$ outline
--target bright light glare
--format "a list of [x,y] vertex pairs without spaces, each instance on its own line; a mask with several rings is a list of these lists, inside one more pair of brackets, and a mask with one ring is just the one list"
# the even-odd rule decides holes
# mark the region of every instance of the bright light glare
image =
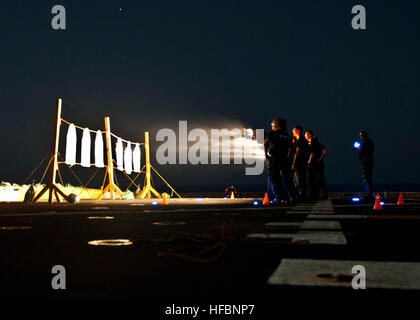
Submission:
[[253,138],[254,134],[254,133],[253,129],[246,129],[246,134],[248,138]]
[[2,226],[4,227],[0,227],[0,230],[28,230],[33,228],[30,226]]
[[360,149],[361,144],[359,144],[361,143],[357,141],[355,142],[354,143],[354,148],[359,149]]
[[253,204],[254,206],[258,206],[259,204],[259,202],[258,201],[254,201]]
[[153,200],[152,205],[156,206],[158,204],[155,200],[154,202]]
[[359,202],[360,200],[360,198],[358,197],[353,197],[352,200],[354,202]]
[[123,246],[130,245],[134,244],[129,240],[125,239],[109,239],[107,240],[97,240],[89,241],[88,243],[89,245],[102,246]]
[[87,219],[92,220],[110,220],[115,218],[112,216],[89,216],[91,217],[87,217]]
[[201,202],[203,199],[204,198],[197,198],[196,200]]

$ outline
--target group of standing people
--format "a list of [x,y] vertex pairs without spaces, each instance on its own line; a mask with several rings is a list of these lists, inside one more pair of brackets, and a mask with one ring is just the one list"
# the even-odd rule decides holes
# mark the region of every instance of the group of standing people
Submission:
[[275,118],[271,124],[272,129],[268,134],[264,141],[265,156],[268,162],[268,195],[271,203],[291,203],[304,202],[308,200],[312,201],[320,199],[328,199],[328,194],[325,181],[324,170],[325,168],[323,160],[327,153],[326,147],[320,143],[317,136],[310,130],[304,131],[301,126],[295,126],[292,131],[292,135],[290,135],[287,129],[287,122],[285,119]]

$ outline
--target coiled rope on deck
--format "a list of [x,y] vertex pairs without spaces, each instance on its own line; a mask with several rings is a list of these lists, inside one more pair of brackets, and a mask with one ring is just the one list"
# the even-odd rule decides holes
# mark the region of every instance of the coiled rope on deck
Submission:
[[[234,230],[232,220],[224,220],[220,221],[212,220],[208,220],[204,226],[204,230],[202,233],[178,232],[167,238],[149,239],[145,239],[139,240],[144,242],[165,243],[171,243],[179,241],[190,241],[196,243],[210,243],[209,245],[200,248],[198,256],[189,255],[185,253],[178,247],[172,248],[158,252],[157,256],[162,257],[166,256],[173,257],[200,263],[208,263],[213,262],[222,256],[226,248],[227,244],[237,241],[265,244],[275,244],[298,245],[308,244],[307,240],[294,241],[277,239],[270,239],[269,233],[262,231],[267,237],[267,239],[257,240],[247,238],[243,236],[236,236]],[[210,257],[204,259],[203,255],[212,251],[216,252]]]

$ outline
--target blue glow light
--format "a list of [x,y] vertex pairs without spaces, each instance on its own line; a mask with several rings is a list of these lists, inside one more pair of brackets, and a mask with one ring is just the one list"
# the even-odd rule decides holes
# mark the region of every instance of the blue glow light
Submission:
[[357,142],[354,142],[354,148],[359,149],[360,149],[361,145],[359,141],[355,141]]
[[258,201],[254,201],[253,204],[254,206],[258,206],[259,204],[259,202]]
[[361,199],[358,197],[353,197],[352,200],[354,202],[359,202]]
[[155,201],[153,201],[152,204],[154,206],[156,206],[158,203]]
[[382,205],[382,206],[386,204],[382,201],[382,202],[379,203]]

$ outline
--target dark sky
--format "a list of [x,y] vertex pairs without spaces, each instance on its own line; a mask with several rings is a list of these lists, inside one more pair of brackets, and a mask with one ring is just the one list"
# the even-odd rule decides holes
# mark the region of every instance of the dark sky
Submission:
[[[350,149],[360,129],[368,130],[376,145],[376,163],[374,179],[377,183],[419,183],[420,143],[417,134],[419,127],[420,4],[414,1],[262,1],[200,1],[3,1],[0,6],[1,51],[0,96],[2,133],[0,140],[3,151],[0,161],[0,179],[20,183],[51,148],[55,99],[63,97],[63,118],[93,129],[103,129],[103,118],[110,115],[113,131],[127,139],[140,140],[145,130],[177,126],[177,120],[187,120],[192,124],[206,126],[231,121],[268,129],[272,117],[288,118],[289,128],[298,123],[316,132],[329,151],[326,161],[327,182],[333,184],[360,183],[358,159]],[[245,177],[243,167],[230,166],[218,167],[205,166],[197,167],[179,165],[158,167],[175,186],[198,185],[224,186],[228,184],[256,185],[265,183],[265,176]],[[351,7],[356,4],[365,5],[367,12],[367,30],[356,31],[351,28]],[[56,4],[64,5],[67,11],[67,31],[51,29],[51,8]]]

